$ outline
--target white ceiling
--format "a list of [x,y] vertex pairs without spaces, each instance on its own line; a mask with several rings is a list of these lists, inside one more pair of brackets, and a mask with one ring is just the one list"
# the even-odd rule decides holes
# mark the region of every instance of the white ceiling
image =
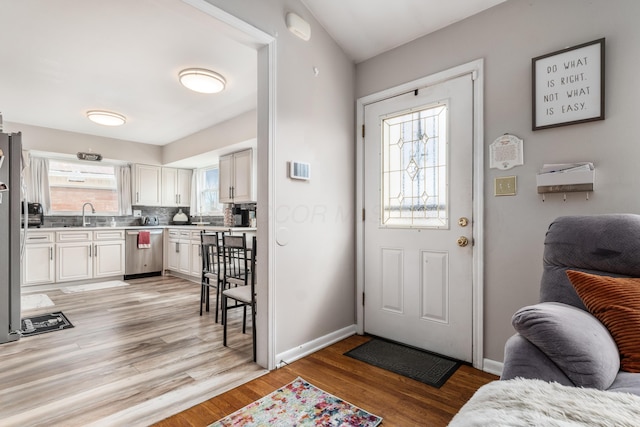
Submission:
[[[246,38],[208,15],[179,0],[0,0],[0,41],[0,109],[5,121],[40,126],[157,145],[164,145],[255,108],[257,89],[257,58],[255,49],[237,41]],[[206,95],[190,91],[180,85],[177,79],[178,71],[188,67],[209,68],[223,75],[227,81],[227,89],[219,94]],[[86,110],[104,109],[121,113],[127,117],[127,123],[120,127],[108,127],[91,123],[85,116]]]
[[[256,105],[257,61],[255,48],[247,44],[245,36],[180,0],[0,0],[2,23],[0,27],[0,108],[6,122],[20,123],[157,145],[164,145],[253,109]],[[504,0],[301,0],[354,61],[359,62],[500,3]],[[183,88],[177,81],[177,72],[186,67],[209,68],[224,75],[228,83],[225,92],[213,95],[198,94]],[[86,110],[107,109],[127,116],[127,124],[116,128],[97,125],[85,119]]]
[[507,0],[333,0],[301,0],[331,36],[356,63],[360,62],[454,23],[501,3]]

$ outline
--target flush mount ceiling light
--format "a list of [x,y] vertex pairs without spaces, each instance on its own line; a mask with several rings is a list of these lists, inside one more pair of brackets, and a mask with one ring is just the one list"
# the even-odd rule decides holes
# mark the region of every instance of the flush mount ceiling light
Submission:
[[88,119],[95,123],[107,126],[118,126],[122,125],[126,123],[126,117],[120,114],[112,112],[99,110],[91,110],[86,113]]
[[204,93],[208,94],[221,92],[225,88],[226,82],[223,76],[210,70],[198,68],[188,68],[179,72],[179,79],[182,85],[189,89],[200,93]]

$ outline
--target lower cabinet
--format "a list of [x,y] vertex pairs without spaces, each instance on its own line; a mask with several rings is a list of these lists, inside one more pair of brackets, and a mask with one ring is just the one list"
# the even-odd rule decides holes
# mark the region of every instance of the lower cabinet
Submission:
[[102,277],[106,277],[118,275],[123,275],[125,272],[125,241],[100,241],[98,242],[94,242],[94,268],[93,277],[97,278]]
[[192,238],[192,234],[197,234],[198,238],[197,242],[199,247],[199,232],[177,229],[169,229],[167,235],[167,269],[171,271],[178,272],[189,276],[193,275],[192,270],[193,249]]
[[24,248],[23,267],[23,286],[27,286],[54,283],[55,281],[55,238],[53,232],[28,231]]
[[60,282],[91,279],[93,276],[92,242],[87,242],[63,243],[57,243],[56,253],[57,263],[56,281]]
[[202,264],[201,245],[199,235],[197,241],[191,241],[191,270],[190,275],[196,277],[200,278],[202,270]]
[[[166,269],[170,271],[177,272],[190,277],[195,280],[199,280],[201,276],[202,266],[200,229],[196,231],[186,229],[170,228],[166,234]],[[235,235],[246,234],[247,246],[251,246],[251,237],[257,233],[253,230],[249,231],[239,231],[236,229],[230,232]],[[220,227],[215,229],[220,231]]]
[[124,275],[125,269],[125,246],[123,230],[101,230],[97,231],[65,231],[56,233],[56,257],[57,261],[56,276],[56,281],[61,282],[83,280],[105,277]]

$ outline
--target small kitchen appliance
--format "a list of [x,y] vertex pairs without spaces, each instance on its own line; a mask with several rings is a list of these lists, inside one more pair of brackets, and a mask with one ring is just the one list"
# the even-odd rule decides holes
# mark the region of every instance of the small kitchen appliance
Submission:
[[142,225],[151,226],[155,226],[159,225],[159,222],[158,217],[154,216],[144,216],[140,218],[141,224]]
[[250,209],[239,206],[234,206],[233,209],[234,227],[250,227],[250,213],[252,212]]
[[[27,203],[27,221],[28,227],[41,227],[43,224],[43,206],[39,203]],[[22,213],[24,216],[24,204],[22,204]]]

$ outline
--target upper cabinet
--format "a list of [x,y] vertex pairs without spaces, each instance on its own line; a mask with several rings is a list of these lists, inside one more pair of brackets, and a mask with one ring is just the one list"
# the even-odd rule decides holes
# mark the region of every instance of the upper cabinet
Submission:
[[192,174],[191,170],[184,169],[162,168],[162,201],[161,199],[162,206],[173,206],[188,207],[190,203],[191,182]]
[[253,152],[252,148],[220,157],[219,162],[219,195],[221,203],[244,203],[256,201],[256,193],[255,166]]
[[164,168],[159,166],[136,164],[133,169],[133,205],[154,206],[174,206],[188,207],[190,203],[191,182],[192,170],[182,169]]
[[135,164],[133,168],[133,188],[134,188],[132,205],[157,206],[161,206],[162,197],[162,182],[161,167],[151,165]]

